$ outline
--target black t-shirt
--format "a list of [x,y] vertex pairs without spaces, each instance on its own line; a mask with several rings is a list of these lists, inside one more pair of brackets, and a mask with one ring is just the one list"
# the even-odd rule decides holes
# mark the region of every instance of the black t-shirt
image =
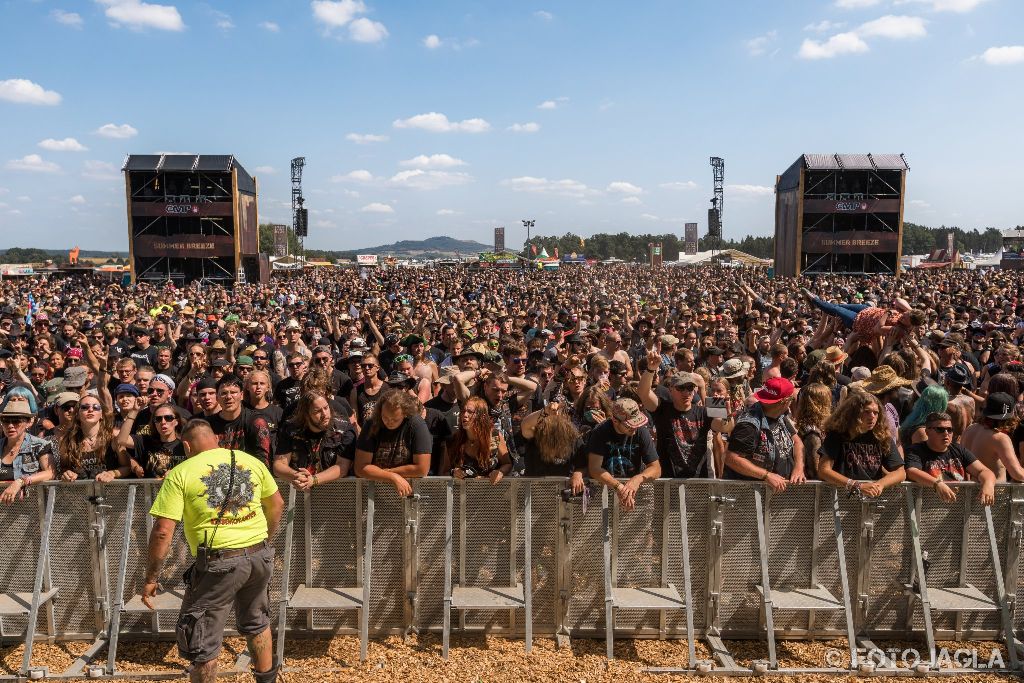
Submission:
[[891,472],[903,466],[903,462],[896,448],[895,442],[879,444],[872,433],[867,432],[852,439],[837,433],[827,433],[820,450],[823,456],[831,458],[833,470],[842,475],[855,480],[877,480],[884,476],[883,468]]
[[331,390],[336,398],[347,401],[350,396],[354,385],[349,375],[342,371],[333,369],[331,377]]
[[606,420],[589,432],[588,439],[588,454],[600,455],[602,459],[602,467],[614,476],[621,478],[634,476],[643,470],[645,466],[658,460],[658,455],[649,429],[645,426],[641,427],[632,435],[623,435],[616,431],[612,420]]
[[651,414],[656,434],[656,444],[664,477],[688,478],[700,476],[708,476],[707,447],[707,435],[711,420],[706,417],[704,407],[694,404],[686,413],[674,407],[669,390],[660,385],[655,392],[659,400],[659,407]]
[[158,349],[152,345],[143,350],[135,346],[129,350],[128,356],[133,359],[138,367],[145,365],[154,366],[157,358]]
[[[139,435],[146,436],[155,435],[150,424],[153,408],[147,407],[141,410],[133,422],[131,428],[132,435]],[[192,413],[185,408],[175,405],[175,407],[180,417],[181,421],[186,421],[192,418]],[[179,429],[185,425],[179,424]]]
[[906,469],[915,468],[921,470],[934,477],[940,477],[944,481],[966,481],[968,477],[967,468],[978,459],[970,451],[958,444],[952,443],[945,452],[937,452],[931,449],[926,442],[920,442],[905,451],[906,455],[905,465]]
[[437,468],[441,466],[444,446],[454,433],[444,413],[434,408],[426,407],[426,413],[424,420],[432,437],[431,460],[430,474],[434,475],[438,474]]
[[144,469],[146,478],[163,478],[167,472],[187,458],[183,443],[178,439],[166,443],[154,436],[132,435],[134,446],[133,457]]
[[253,413],[263,417],[266,421],[272,435],[276,436],[281,424],[283,417],[283,408],[277,405],[271,404],[266,407],[258,409],[250,408]]
[[117,454],[112,444],[108,444],[105,451],[101,454],[94,453],[82,453],[80,464],[76,467],[72,467],[69,459],[58,452],[58,443],[54,442],[54,453],[59,464],[57,472],[74,471],[77,475],[77,480],[88,480],[95,479],[96,475],[105,471],[115,469],[119,466]]
[[372,454],[372,464],[384,469],[389,469],[414,463],[414,455],[432,452],[433,440],[426,422],[416,414],[405,419],[397,429],[391,430],[382,424],[376,435],[372,434],[374,421],[370,420],[364,424],[356,448]]
[[242,408],[240,414],[233,420],[225,419],[222,410],[212,416],[206,418],[213,430],[214,434],[218,436],[219,445],[224,448],[241,450],[269,465],[271,461],[272,449],[272,442],[269,427],[266,419],[247,408]]
[[273,390],[273,395],[275,400],[284,410],[296,405],[300,397],[301,391],[300,381],[294,377],[287,377],[279,382]]
[[536,477],[554,476],[569,477],[576,471],[586,472],[588,449],[587,444],[582,438],[578,439],[570,451],[550,461],[544,459],[534,439],[527,439],[523,438],[525,448],[524,461],[525,470],[523,476]]
[[382,393],[388,389],[387,384],[382,384],[380,388],[374,393],[367,393],[365,384],[360,386],[357,392],[356,399],[357,405],[355,406],[356,414],[356,418],[359,424],[363,426],[372,418],[376,404]]
[[434,409],[443,414],[449,426],[450,433],[454,434],[458,427],[458,422],[460,411],[460,406],[457,401],[453,402],[449,402],[443,398],[442,394],[439,394],[426,402],[424,406],[429,409]]
[[306,426],[296,427],[288,424],[281,430],[275,459],[289,455],[289,465],[294,469],[308,468],[312,467],[314,472],[320,472],[338,463],[339,459],[353,461],[356,436],[354,428],[347,420],[334,418],[329,428],[321,432],[314,432]]

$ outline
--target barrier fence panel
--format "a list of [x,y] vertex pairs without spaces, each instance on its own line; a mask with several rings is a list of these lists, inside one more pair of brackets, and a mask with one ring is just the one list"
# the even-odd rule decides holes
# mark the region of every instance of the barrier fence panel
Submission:
[[[370,634],[375,637],[414,629],[441,632],[443,622],[446,477],[415,481],[416,500],[401,500],[390,484],[349,479],[321,486],[296,499],[290,587],[370,584]],[[455,485],[452,581],[468,586],[523,584],[528,567],[532,573],[533,631],[540,635],[603,636],[605,620],[601,488],[593,484],[586,506],[580,497],[562,498],[564,479],[521,480],[493,485],[483,479]],[[89,640],[106,631],[118,583],[129,486],[137,487],[120,603],[135,601],[142,586],[151,520],[148,511],[160,482],[116,481],[106,485],[84,482],[33,487],[25,499],[0,507],[0,525],[5,553],[0,554],[0,592],[30,591],[39,543],[40,493],[49,487],[55,492],[50,576],[57,595],[38,612],[37,637]],[[918,502],[921,548],[928,553],[928,588],[971,585],[994,600],[996,591],[984,514],[975,485],[957,486],[958,501],[945,504],[930,490],[907,483],[869,502],[839,494],[847,574],[860,637],[921,639],[922,611],[904,589],[913,582],[910,538],[904,492],[909,488]],[[694,622],[698,635],[764,638],[759,616],[761,574],[752,490],[760,483],[696,480],[685,481]],[[841,597],[830,487],[816,482],[765,495],[768,570],[773,589],[819,585]],[[642,486],[634,511],[613,513],[613,582],[617,587],[683,585],[677,481],[665,479]],[[991,514],[1016,629],[1024,623],[1024,485],[999,485]],[[935,612],[934,631],[939,640],[1002,638],[1000,612]],[[618,637],[685,637],[685,612],[618,609]],[[843,613],[776,610],[775,625],[779,637],[841,637],[846,634]],[[358,633],[357,610],[298,610],[287,618],[290,634]],[[123,612],[119,629],[127,638],[172,637],[177,608],[156,612]],[[464,626],[521,636],[524,632],[523,610],[467,610]],[[191,558],[179,530],[161,578],[165,588],[178,587]],[[366,495],[372,485],[376,501],[371,577],[361,577]],[[525,488],[530,488],[533,514],[531,558],[523,557]],[[274,539],[278,554],[271,591],[275,614],[280,600],[284,531]],[[2,619],[3,637],[17,637],[25,628],[25,617],[9,616]],[[721,534],[714,524],[721,508]]]

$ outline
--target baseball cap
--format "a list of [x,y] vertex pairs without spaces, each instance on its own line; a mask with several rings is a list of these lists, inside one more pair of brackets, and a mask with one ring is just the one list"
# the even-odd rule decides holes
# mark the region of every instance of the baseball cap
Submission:
[[121,394],[129,394],[137,397],[141,395],[138,389],[134,384],[126,383],[120,383],[116,388],[114,392],[114,396]]
[[82,366],[76,366],[64,369],[64,386],[68,389],[79,389],[87,383],[88,369]]
[[648,419],[634,399],[622,398],[615,401],[612,405],[612,417],[616,420],[625,424],[629,427],[634,429],[647,425]]
[[667,378],[664,382],[665,386],[672,388],[677,387],[683,387],[689,385],[691,385],[695,387],[700,385],[699,376],[693,373],[685,372],[677,372]]
[[773,404],[783,400],[793,395],[794,391],[794,387],[790,380],[780,377],[774,377],[765,381],[761,389],[754,393],[755,398],[762,404]]
[[1013,419],[1015,415],[1014,409],[1015,405],[1013,398],[1008,394],[1001,392],[997,392],[987,396],[983,411],[983,415],[987,418],[997,421],[1005,421]]

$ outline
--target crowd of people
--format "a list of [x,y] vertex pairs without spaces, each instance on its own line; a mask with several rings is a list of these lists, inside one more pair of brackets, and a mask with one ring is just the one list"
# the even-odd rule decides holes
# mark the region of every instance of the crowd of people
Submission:
[[823,275],[812,279],[771,279],[763,269],[710,267],[657,269],[597,264],[550,271],[472,271],[459,267],[320,270],[259,285],[145,283],[126,287],[86,277],[14,279],[0,283],[0,501],[11,504],[40,482],[162,477],[187,458],[181,435],[191,421],[206,421],[222,446],[262,459],[278,478],[303,491],[349,475],[388,482],[403,496],[411,493],[410,479],[432,475],[499,480],[515,476],[563,476],[577,494],[590,482],[614,489],[623,508],[632,508],[641,483],[660,477],[758,479],[777,492],[808,480],[823,480],[853,495],[874,496],[906,479],[935,489],[943,500],[956,499],[955,481],[978,481],[982,503],[992,503],[995,482],[1024,480],[1024,427],[1020,425],[1024,374],[1019,345],[1024,334],[1024,275],[996,270],[911,271],[900,276]]

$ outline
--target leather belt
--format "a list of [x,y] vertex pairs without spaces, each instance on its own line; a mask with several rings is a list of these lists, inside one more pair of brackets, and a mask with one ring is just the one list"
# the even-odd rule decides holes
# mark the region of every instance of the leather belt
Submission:
[[227,549],[216,551],[212,554],[212,558],[217,559],[226,559],[254,554],[268,547],[267,541],[265,540],[248,547],[233,549]]

